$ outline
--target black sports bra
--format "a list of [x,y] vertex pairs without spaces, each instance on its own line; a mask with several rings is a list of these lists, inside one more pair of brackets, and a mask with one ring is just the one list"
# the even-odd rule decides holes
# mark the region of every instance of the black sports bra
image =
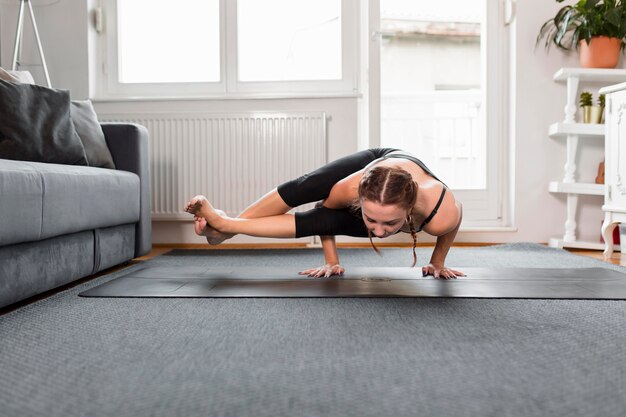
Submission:
[[398,158],[407,159],[413,161],[429,175],[441,183],[442,183],[443,187],[440,197],[435,207],[428,217],[424,220],[416,232],[421,232],[423,229],[432,219],[437,213],[443,201],[446,192],[447,186],[438,178],[430,170],[422,161],[415,157],[411,155],[401,154],[393,153],[395,154],[388,154],[382,157],[382,159],[393,158]]

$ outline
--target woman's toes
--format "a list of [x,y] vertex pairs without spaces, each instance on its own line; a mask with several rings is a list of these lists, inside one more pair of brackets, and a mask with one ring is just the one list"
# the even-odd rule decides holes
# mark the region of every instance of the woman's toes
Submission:
[[204,203],[209,201],[205,197],[201,195],[196,195],[198,196],[193,197],[187,204],[184,210],[189,213],[196,214],[200,211]]
[[188,202],[184,208],[184,211],[191,214],[196,214],[193,209],[194,206],[192,202],[190,202],[192,201]]
[[194,225],[195,233],[198,235],[204,235],[206,231],[207,225],[207,221],[203,218],[196,218],[198,219],[194,221]]

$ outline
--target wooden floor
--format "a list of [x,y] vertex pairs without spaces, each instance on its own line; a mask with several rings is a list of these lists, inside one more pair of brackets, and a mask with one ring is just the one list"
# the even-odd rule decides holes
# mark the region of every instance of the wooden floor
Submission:
[[[604,261],[603,253],[602,251],[588,250],[572,249],[568,249],[569,252],[582,256],[586,256]],[[626,266],[626,254],[622,254],[618,251],[613,253],[611,259],[605,261],[615,265]]]
[[[618,251],[614,252],[612,258],[608,260],[604,260],[602,251],[593,250],[571,249],[565,249],[576,255],[589,257],[610,263],[615,265],[626,266],[626,254],[622,254]],[[216,249],[208,245],[198,244],[188,244],[184,245],[154,245],[152,251],[146,256],[135,259],[135,261],[141,261],[155,257],[174,249]],[[292,249],[306,246],[303,245],[265,245],[261,246],[257,245],[246,245],[242,244],[238,245],[234,245],[222,244],[217,249],[238,249],[263,248],[285,248]],[[369,243],[361,244],[338,244],[338,247],[369,247]],[[457,244],[456,247],[462,247],[467,248],[483,246],[489,246],[489,244]],[[381,247],[406,247],[403,245],[392,244],[384,245],[378,244]],[[322,256],[321,249],[320,256]]]

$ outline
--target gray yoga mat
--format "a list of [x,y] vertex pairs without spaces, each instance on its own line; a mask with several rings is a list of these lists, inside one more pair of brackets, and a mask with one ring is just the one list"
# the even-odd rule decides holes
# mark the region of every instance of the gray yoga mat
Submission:
[[352,267],[344,276],[329,278],[315,278],[300,276],[291,269],[272,267],[213,268],[192,266],[167,267],[155,266],[132,271],[128,274],[81,293],[82,297],[156,297],[179,298],[260,298],[379,297],[435,297],[488,298],[553,299],[626,299],[626,275],[613,270],[602,268],[460,268],[468,276],[450,280],[437,280],[432,277],[421,277],[419,269],[396,267]]

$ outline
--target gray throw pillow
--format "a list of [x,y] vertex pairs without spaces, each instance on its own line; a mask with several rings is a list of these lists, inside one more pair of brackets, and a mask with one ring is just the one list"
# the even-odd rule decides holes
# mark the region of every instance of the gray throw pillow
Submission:
[[82,142],[89,165],[91,166],[115,169],[115,167],[112,156],[106,142],[105,137],[92,104],[90,100],[82,101],[71,101],[71,118],[74,124],[76,131]]
[[77,165],[87,165],[84,148],[77,134],[70,118],[70,96],[68,91],[51,89],[35,85],[13,83],[0,80],[0,158],[18,160]]
[[11,82],[18,83],[35,84],[34,80],[30,72],[26,71],[7,71],[0,67],[0,80],[10,81]]

